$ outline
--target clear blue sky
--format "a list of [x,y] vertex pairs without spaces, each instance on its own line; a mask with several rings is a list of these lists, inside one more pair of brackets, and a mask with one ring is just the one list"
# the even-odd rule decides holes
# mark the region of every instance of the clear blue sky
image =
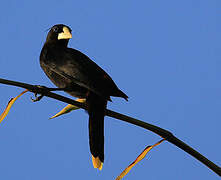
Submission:
[[[54,87],[39,67],[39,55],[47,34],[45,30],[57,23],[63,23],[69,25],[73,31],[73,38],[68,45],[79,50],[86,54],[110,74],[120,88],[130,97],[129,102],[113,97],[113,103],[109,103],[108,108],[162,127],[172,132],[179,138],[193,147],[212,161],[221,166],[221,145],[220,141],[221,113],[221,47],[220,0],[187,0],[183,1],[171,0],[144,0],[138,1],[124,0],[100,1],[96,0],[74,1],[61,0],[47,1],[43,0],[33,1],[21,1],[10,0],[1,2],[0,21],[0,31],[1,37],[0,50],[0,77],[34,84]],[[45,97],[39,103],[32,103],[29,98],[33,96],[30,92],[16,103],[8,116],[0,126],[0,178],[6,180],[23,179],[21,180],[99,179],[105,180],[114,179],[126,166],[130,164],[147,145],[152,144],[160,139],[157,135],[129,124],[106,117],[105,122],[105,163],[101,172],[93,168],[89,151],[88,138],[88,116],[82,109],[53,120],[47,119],[65,106],[65,104]],[[192,157],[168,142],[165,142],[155,149],[124,178],[128,180],[141,179],[176,179],[215,180],[220,179],[217,175]],[[0,112],[4,109],[9,99],[20,93],[23,89],[1,85]]]

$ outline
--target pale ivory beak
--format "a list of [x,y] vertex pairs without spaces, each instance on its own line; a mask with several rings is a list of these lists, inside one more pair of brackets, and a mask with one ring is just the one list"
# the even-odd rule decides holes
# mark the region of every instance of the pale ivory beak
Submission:
[[67,27],[64,26],[63,28],[63,32],[59,33],[58,36],[58,40],[65,39],[71,39],[72,37],[72,35],[70,31]]

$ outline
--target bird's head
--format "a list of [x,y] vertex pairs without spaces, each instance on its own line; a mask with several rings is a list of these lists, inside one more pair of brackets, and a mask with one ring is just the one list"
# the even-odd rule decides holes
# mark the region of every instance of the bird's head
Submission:
[[46,41],[48,42],[52,42],[56,43],[57,41],[57,43],[62,42],[68,43],[69,39],[73,38],[72,37],[71,31],[72,31],[68,26],[61,24],[57,24],[50,28],[50,31],[48,32],[47,39]]

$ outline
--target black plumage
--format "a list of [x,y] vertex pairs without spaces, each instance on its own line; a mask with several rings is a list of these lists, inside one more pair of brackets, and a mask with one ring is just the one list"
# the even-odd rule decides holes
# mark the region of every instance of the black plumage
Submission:
[[[111,96],[121,97],[127,100],[128,96],[121,91],[116,85],[109,75],[88,57],[79,51],[67,47],[69,39],[72,38],[71,29],[67,26],[62,24],[58,24],[53,26],[48,33],[46,41],[42,49],[40,56],[40,63],[41,67],[49,78],[57,87],[61,88],[65,88],[66,92],[75,97],[81,98],[85,98],[88,105],[89,123],[89,140],[90,148],[93,158],[93,163],[94,167],[101,169],[104,158],[104,115],[107,103]],[[98,162],[100,159],[101,163]]]

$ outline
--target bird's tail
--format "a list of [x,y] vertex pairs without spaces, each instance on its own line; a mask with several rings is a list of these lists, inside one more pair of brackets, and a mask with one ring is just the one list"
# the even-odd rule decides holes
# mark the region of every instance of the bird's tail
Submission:
[[104,159],[104,119],[107,102],[108,101],[94,94],[90,94],[88,98],[87,99],[88,108],[89,120],[89,139],[90,149],[92,156],[92,160],[94,168],[99,168],[97,169],[101,170],[103,165]]

